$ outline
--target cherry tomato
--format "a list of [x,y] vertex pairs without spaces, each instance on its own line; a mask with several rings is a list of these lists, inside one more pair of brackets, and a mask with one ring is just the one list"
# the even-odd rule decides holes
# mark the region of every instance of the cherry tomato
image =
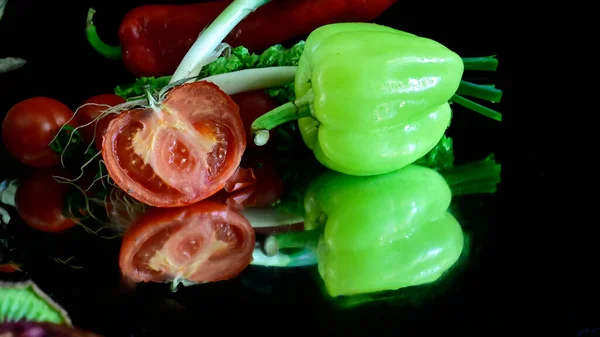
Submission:
[[[77,111],[76,116],[79,126],[88,125],[78,129],[84,140],[88,143],[94,139],[96,148],[101,151],[103,136],[111,120],[118,116],[115,114],[109,114],[96,121],[95,119],[107,109],[125,102],[127,101],[120,96],[113,94],[100,94],[89,98],[83,103],[81,108]],[[94,103],[99,105],[85,105],[90,103]],[[97,136],[94,138],[94,133]]]
[[269,153],[265,152],[254,151],[252,152],[247,152],[242,161],[242,167],[248,167],[252,169],[256,178],[256,184],[253,192],[243,204],[244,207],[266,207],[271,206],[280,200],[284,192],[284,183],[281,176],[276,170],[273,162],[273,158]]
[[[244,125],[247,138],[252,139],[251,130],[251,126],[254,120],[273,109],[277,107],[276,102],[263,90],[258,90],[232,95],[231,97],[235,103],[240,107],[240,114]],[[268,142],[265,146],[259,147],[252,142],[248,142],[248,148],[263,148],[272,144],[274,142]]]
[[37,168],[49,168],[58,165],[60,161],[59,155],[50,148],[49,144],[61,128],[73,115],[73,111],[64,104],[51,98],[43,97],[33,97],[20,102],[13,106],[5,116],[2,126],[2,141],[9,152],[18,160],[26,165]]
[[35,229],[46,232],[60,232],[70,228],[76,225],[74,221],[63,214],[63,212],[66,196],[70,189],[69,185],[57,182],[52,175],[61,175],[62,172],[53,170],[37,170],[18,186],[15,197],[15,206],[20,216],[26,224]]
[[279,201],[283,194],[284,190],[284,183],[281,177],[275,169],[271,157],[268,152],[255,150],[251,152],[247,150],[244,154],[240,168],[243,168],[228,181],[224,188],[217,197],[217,200],[222,200],[228,205],[236,209],[242,209],[256,207],[269,207]]
[[131,110],[123,113],[110,122],[103,141],[102,154],[110,176],[119,187],[141,202],[157,207],[173,207],[189,205],[209,197],[221,189],[239,165],[243,153],[246,147],[246,138],[238,107],[229,96],[212,83],[203,81],[185,84],[172,89],[163,101],[155,107]]
[[139,217],[124,235],[120,252],[119,263],[122,274],[135,282],[166,282],[176,280],[186,280],[194,282],[212,282],[230,279],[238,275],[252,261],[252,254],[255,244],[255,234],[247,219],[223,204],[212,201],[205,200],[198,203],[180,208],[154,208]]

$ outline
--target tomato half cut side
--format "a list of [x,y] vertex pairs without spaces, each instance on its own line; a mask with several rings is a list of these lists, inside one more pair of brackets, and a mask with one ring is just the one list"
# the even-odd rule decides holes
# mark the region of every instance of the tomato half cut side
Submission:
[[157,207],[177,207],[189,205],[204,199],[218,192],[237,169],[246,146],[246,138],[238,107],[227,94],[210,82],[194,82],[173,88],[158,106],[144,109],[135,109],[123,113],[109,123],[102,145],[102,155],[111,177],[119,187],[141,202]]
[[255,244],[255,234],[247,219],[222,203],[205,200],[195,204],[180,208],[156,208],[150,210],[136,220],[123,237],[119,260],[120,269],[123,275],[134,282],[164,282],[185,280],[197,283],[227,280],[236,276],[252,262],[252,254]]

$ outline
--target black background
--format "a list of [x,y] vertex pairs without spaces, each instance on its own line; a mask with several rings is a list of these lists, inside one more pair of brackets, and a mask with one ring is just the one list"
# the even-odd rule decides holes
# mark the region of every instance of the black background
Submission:
[[[532,115],[524,111],[516,118],[512,83],[513,59],[509,11],[491,3],[436,4],[400,1],[375,21],[437,40],[464,57],[498,55],[500,63],[495,82],[505,92],[502,103],[495,107],[504,114],[504,122],[498,123],[463,110],[456,111],[450,133],[455,139],[457,158],[466,160],[479,158],[494,151],[503,165],[503,182],[496,196],[470,200],[474,221],[485,228],[485,235],[477,239],[478,253],[459,282],[443,296],[415,307],[381,305],[360,310],[337,312],[328,306],[309,275],[303,272],[289,272],[272,279],[270,283],[274,290],[269,294],[247,288],[237,281],[187,288],[173,294],[163,285],[143,285],[133,294],[121,293],[116,259],[119,244],[79,235],[48,235],[31,232],[15,217],[13,225],[22,227],[20,244],[37,250],[48,250],[48,256],[76,256],[85,267],[83,271],[76,271],[43,259],[39,253],[31,257],[27,277],[31,277],[69,311],[76,325],[108,336],[174,336],[176,331],[192,336],[210,333],[288,334],[293,333],[364,335],[437,332],[486,335],[493,331],[503,330],[516,331],[541,304],[532,299],[533,285],[526,282],[527,267],[521,271],[521,254],[514,228],[520,224],[535,225],[529,208],[524,207],[528,194],[543,184],[544,176],[536,164],[538,155],[521,140],[521,128]],[[96,54],[86,42],[84,31],[87,8],[94,7],[97,11],[95,21],[100,35],[108,44],[118,44],[117,29],[123,15],[131,8],[146,3],[163,3],[159,1],[51,1],[9,0],[4,16],[0,22],[0,57],[12,56],[26,58],[28,65],[17,71],[0,75],[0,112],[4,113],[15,103],[32,96],[47,96],[60,100],[74,109],[90,96],[113,91],[115,85],[131,82],[133,78],[118,61],[108,60]],[[2,176],[20,176],[28,171],[2,150]],[[512,215],[521,212],[517,222]]]

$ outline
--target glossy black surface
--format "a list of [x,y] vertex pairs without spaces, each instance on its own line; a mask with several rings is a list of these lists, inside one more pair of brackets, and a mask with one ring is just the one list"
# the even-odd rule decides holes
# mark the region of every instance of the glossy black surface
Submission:
[[[473,243],[474,250],[467,268],[443,295],[419,297],[418,304],[383,304],[346,311],[336,311],[323,298],[310,273],[302,270],[262,273],[252,268],[233,281],[181,289],[172,294],[166,285],[140,285],[134,293],[122,291],[117,263],[119,243],[88,236],[80,229],[58,235],[40,234],[24,226],[13,211],[13,225],[18,227],[17,241],[28,264],[27,273],[10,276],[14,278],[31,278],[67,310],[76,325],[106,336],[178,336],[175,331],[187,336],[198,336],[210,333],[241,332],[263,334],[309,333],[315,335],[338,333],[345,335],[399,335],[404,332],[452,331],[467,334],[507,328],[520,320],[522,308],[506,309],[507,303],[516,304],[512,291],[518,278],[508,270],[516,251],[508,249],[503,227],[514,224],[507,212],[516,203],[515,190],[520,175],[512,163],[523,160],[506,142],[513,118],[511,75],[512,58],[506,40],[507,18],[500,7],[492,11],[492,4],[475,6],[453,4],[439,5],[428,2],[399,2],[375,22],[437,40],[462,56],[498,55],[500,63],[495,82],[505,92],[503,101],[497,108],[505,114],[503,125],[465,111],[455,113],[450,134],[454,137],[457,158],[464,160],[478,159],[493,151],[503,166],[503,182],[497,195],[466,198],[459,206],[463,223],[476,233]],[[158,1],[50,1],[9,0],[4,17],[0,21],[0,57],[13,56],[25,58],[29,63],[20,70],[0,76],[0,111],[3,115],[16,102],[32,96],[47,96],[60,100],[74,109],[90,96],[113,91],[114,86],[134,80],[119,61],[110,61],[96,54],[85,41],[84,28],[87,9],[91,6],[97,9],[95,22],[102,37],[108,43],[117,43],[117,27],[127,10],[144,3],[162,3]],[[2,149],[2,177],[18,177],[28,172]],[[74,263],[85,267],[79,271],[56,263],[50,257],[64,258],[75,255]],[[423,290],[421,294],[427,295],[434,291]],[[489,328],[481,331],[479,324]]]

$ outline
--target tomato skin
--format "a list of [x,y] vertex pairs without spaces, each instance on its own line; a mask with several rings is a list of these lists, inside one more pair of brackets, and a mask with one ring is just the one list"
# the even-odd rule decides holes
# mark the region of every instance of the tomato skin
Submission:
[[239,112],[239,107],[217,86],[210,82],[200,81],[178,86],[168,92],[164,100],[154,108],[128,110],[122,113],[110,122],[103,140],[102,153],[109,175],[118,186],[139,201],[154,207],[179,207],[189,205],[209,197],[219,191],[239,166],[246,144],[243,124]]
[[[90,143],[93,138],[95,143],[96,149],[100,151],[102,147],[103,136],[111,120],[118,116],[115,114],[109,114],[93,123],[94,120],[107,109],[110,108],[106,106],[112,107],[126,102],[126,100],[119,96],[114,94],[100,94],[88,98],[76,112],[76,118],[79,126],[88,125],[78,129],[82,136],[85,142]],[[108,106],[86,105],[90,103],[100,104]],[[94,138],[94,133],[98,136]]]
[[[252,254],[255,244],[255,233],[246,218],[223,204],[207,200],[189,206],[178,208],[152,208],[136,220],[123,237],[119,260],[122,275],[135,282],[165,282],[184,279],[194,282],[213,282],[230,279],[238,275],[252,260]],[[150,269],[157,257],[161,258],[160,270]],[[233,240],[227,243],[223,240]]]
[[[259,117],[277,107],[276,102],[263,90],[257,90],[236,94],[231,96],[232,100],[240,107],[240,113],[245,129],[246,136],[248,139],[252,139],[251,126],[254,121]],[[268,142],[263,146],[259,147],[252,141],[247,144],[249,149],[263,149],[272,145],[273,142]],[[269,132],[272,137],[272,130]]]
[[45,232],[61,232],[75,226],[75,221],[63,215],[63,210],[65,199],[70,187],[68,184],[58,183],[53,177],[53,175],[64,176],[61,171],[51,170],[37,170],[18,186],[15,197],[15,205],[18,213],[25,223],[32,228]]
[[37,168],[50,168],[59,164],[60,156],[48,146],[62,126],[72,118],[73,112],[68,106],[54,99],[46,97],[34,97],[22,101],[14,105],[5,116],[2,126],[2,140],[9,153],[25,165]]
[[235,209],[241,210],[256,207],[269,207],[276,203],[283,196],[284,190],[284,181],[276,170],[270,153],[258,150],[247,150],[243,156],[239,171],[245,174],[235,174],[227,183],[224,189],[214,196],[214,200],[219,200],[224,202]]
[[256,179],[256,185],[252,194],[242,205],[247,208],[250,207],[266,207],[271,206],[280,200],[284,192],[284,181],[276,170],[273,161],[273,157],[267,153],[263,152],[254,151],[252,152],[246,152],[242,162],[242,166],[252,168]]

